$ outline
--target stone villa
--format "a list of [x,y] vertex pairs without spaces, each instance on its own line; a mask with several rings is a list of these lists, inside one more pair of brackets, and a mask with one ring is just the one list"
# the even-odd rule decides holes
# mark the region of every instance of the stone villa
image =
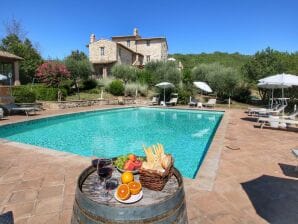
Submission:
[[106,77],[108,75],[111,68],[114,64],[124,64],[136,66],[141,67],[145,64],[151,61],[162,60],[164,61],[167,60],[168,52],[168,47],[167,42],[165,37],[156,37],[144,38],[139,35],[138,29],[134,28],[133,35],[123,36],[115,36],[111,37],[111,40],[106,39],[102,39],[96,40],[95,34],[91,34],[90,38],[90,42],[87,46],[89,49],[89,60],[93,65],[96,76],[102,77]]

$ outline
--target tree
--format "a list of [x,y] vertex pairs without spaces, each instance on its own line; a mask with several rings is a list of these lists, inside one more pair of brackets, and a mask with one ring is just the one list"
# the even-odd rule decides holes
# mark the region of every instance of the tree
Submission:
[[285,67],[282,62],[280,55],[280,52],[274,50],[268,47],[260,52],[258,51],[247,63],[243,65],[242,70],[244,75],[245,75],[249,82],[254,83],[254,84],[258,82],[258,80],[267,76],[277,74],[285,71]]
[[20,80],[22,84],[25,84],[32,81],[35,75],[35,72],[37,68],[42,62],[43,61],[38,51],[32,45],[31,41],[27,38],[23,41],[15,34],[10,34],[1,40],[0,49],[14,54],[23,58],[23,59],[25,59],[20,62],[20,67],[19,71],[20,75]]
[[112,68],[111,72],[113,76],[124,81],[125,84],[130,81],[135,81],[136,79],[136,70],[138,69],[132,66],[127,65],[123,65],[119,64],[120,65],[114,65]]
[[170,82],[177,86],[178,86],[181,80],[181,73],[176,63],[170,61],[166,62],[158,61],[153,61],[151,62],[150,62],[145,65],[145,69],[151,76],[152,84],[154,85],[160,82]]
[[78,81],[82,79],[85,80],[86,80],[91,76],[92,72],[92,68],[87,56],[86,56],[84,52],[80,52],[79,50],[75,50],[77,51],[72,51],[70,55],[64,59],[65,64],[67,68],[70,73],[70,79],[73,81],[76,88],[78,92],[78,96],[80,100]]
[[[247,63],[243,65],[242,70],[243,73],[246,78],[250,83],[255,84],[259,81],[258,80],[265,77],[283,72],[287,69],[284,67],[286,67],[281,58],[281,53],[272,49],[268,47],[260,52],[258,51]],[[263,101],[265,101],[268,97],[268,93],[269,93],[267,89],[259,89],[259,93]]]
[[70,74],[66,67],[63,63],[56,61],[48,61],[50,62],[46,62],[39,66],[36,73],[36,77],[40,82],[44,83],[48,86],[56,87],[59,88],[60,86],[61,81],[66,79],[70,78]]
[[239,73],[235,68],[227,67],[224,66],[218,63],[213,63],[211,64],[200,64],[195,67],[192,71],[192,79],[194,80],[207,82],[213,90],[215,92],[216,92],[219,97],[224,98],[231,97],[236,89],[241,80],[241,77]]
[[88,60],[88,59],[87,55],[83,52],[78,50],[73,50],[75,51],[70,52],[72,53],[66,58],[70,58],[75,60],[78,61]]

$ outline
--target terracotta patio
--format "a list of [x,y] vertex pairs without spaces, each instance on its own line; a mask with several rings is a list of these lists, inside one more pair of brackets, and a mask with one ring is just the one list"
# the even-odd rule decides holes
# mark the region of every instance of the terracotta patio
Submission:
[[[255,122],[244,119],[247,115],[241,110],[232,110],[226,113],[225,118],[217,133],[206,158],[207,162],[216,147],[219,158],[219,167],[204,163],[198,175],[201,180],[208,180],[206,189],[200,184],[200,179],[196,180],[185,179],[185,186],[189,223],[247,223],[251,224],[258,223],[297,223],[298,217],[298,173],[294,173],[294,167],[298,162],[291,153],[292,148],[298,147],[298,133],[286,131],[267,129],[261,129],[254,127]],[[0,213],[12,210],[17,224],[24,223],[28,224],[43,223],[70,223],[76,180],[81,171],[90,164],[90,159],[75,155],[48,150],[40,150],[35,147],[4,141],[0,141]],[[42,111],[40,115],[29,117],[29,119],[61,113],[95,109],[95,107],[64,110],[52,110]],[[3,120],[0,124],[26,120],[26,116],[9,116],[7,120]],[[212,173],[207,173],[211,165]]]

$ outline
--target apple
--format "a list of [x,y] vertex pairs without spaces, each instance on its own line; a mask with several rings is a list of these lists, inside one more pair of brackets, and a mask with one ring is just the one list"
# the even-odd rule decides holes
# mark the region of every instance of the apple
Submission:
[[124,170],[129,170],[130,171],[134,170],[134,166],[133,161],[129,160],[127,160],[124,166]]
[[129,155],[128,156],[129,160],[134,161],[132,162],[136,161],[137,157],[135,156],[137,155],[131,154]]
[[141,168],[142,164],[142,161],[140,160],[136,160],[135,162],[134,160],[134,164],[133,162],[135,169],[137,169]]

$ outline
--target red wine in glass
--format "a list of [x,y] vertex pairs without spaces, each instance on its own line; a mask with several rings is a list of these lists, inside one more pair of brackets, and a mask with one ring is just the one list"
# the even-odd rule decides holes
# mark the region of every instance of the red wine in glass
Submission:
[[[113,169],[110,167],[102,167],[102,168],[98,168],[97,173],[98,171],[98,174],[101,178],[106,179],[110,178],[112,175]],[[100,162],[98,166],[98,167],[100,166]]]

